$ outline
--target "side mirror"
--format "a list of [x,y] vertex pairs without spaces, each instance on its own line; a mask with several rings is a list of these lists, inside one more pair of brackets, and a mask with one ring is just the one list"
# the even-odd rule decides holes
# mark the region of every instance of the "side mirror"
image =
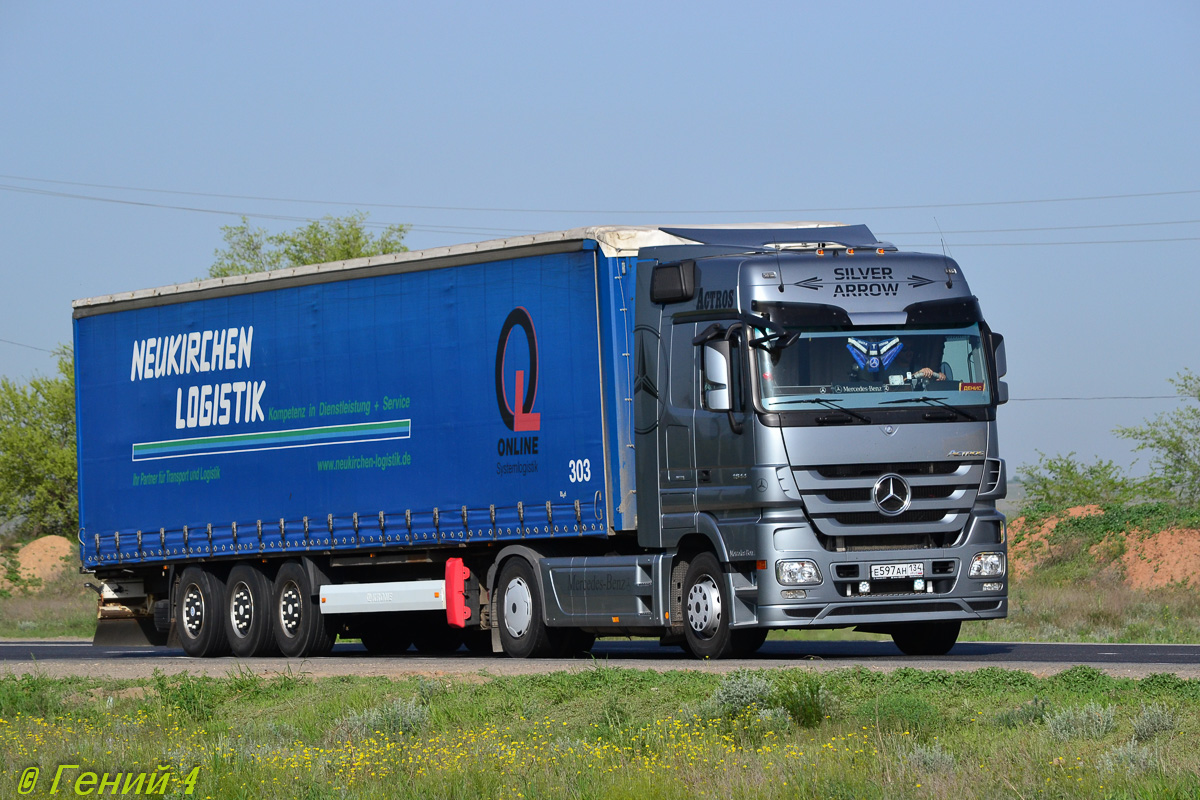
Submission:
[[729,411],[733,408],[730,388],[729,369],[730,360],[729,345],[728,341],[710,341],[704,345],[704,404],[710,411]]
[[995,361],[997,377],[1000,378],[1005,376],[1007,372],[1007,367],[1004,343],[1004,337],[997,333],[991,332],[991,345],[993,352]]
[[996,401],[998,405],[1004,404],[1009,401],[1009,391],[1007,382],[1003,381],[999,381],[997,386],[996,397]]
[[697,263],[693,260],[685,260],[681,262],[662,264],[654,267],[651,277],[650,296],[654,304],[667,304],[688,301],[694,298],[696,288],[695,275]]

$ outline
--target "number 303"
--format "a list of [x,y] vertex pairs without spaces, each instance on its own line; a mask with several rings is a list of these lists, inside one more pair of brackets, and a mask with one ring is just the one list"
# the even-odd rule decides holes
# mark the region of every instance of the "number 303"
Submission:
[[575,483],[587,482],[591,480],[590,459],[582,459],[580,460],[571,460],[569,463],[569,476],[570,482]]

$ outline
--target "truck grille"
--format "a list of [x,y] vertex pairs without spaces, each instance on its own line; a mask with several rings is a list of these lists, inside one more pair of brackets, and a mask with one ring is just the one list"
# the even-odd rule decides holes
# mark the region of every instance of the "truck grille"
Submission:
[[[794,474],[808,513],[818,533],[818,538],[826,549],[837,552],[892,549],[928,549],[952,546],[962,534],[985,472],[984,460],[970,462],[942,461],[842,464],[794,468]],[[888,474],[899,475],[908,483],[911,491],[911,502],[902,513],[892,516],[882,513],[873,500],[873,488],[880,477]]]

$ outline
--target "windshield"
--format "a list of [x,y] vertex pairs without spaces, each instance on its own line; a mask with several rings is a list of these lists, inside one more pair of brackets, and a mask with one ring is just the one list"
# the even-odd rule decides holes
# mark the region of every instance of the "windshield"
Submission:
[[[930,398],[959,407],[989,405],[990,397],[984,350],[978,324],[961,327],[936,329],[849,330],[821,332],[797,331],[798,338],[786,347],[755,348],[760,399],[764,411],[799,410],[819,404],[849,408],[904,407],[909,400],[913,406],[927,404]],[[767,332],[755,331],[754,338],[763,337]]]

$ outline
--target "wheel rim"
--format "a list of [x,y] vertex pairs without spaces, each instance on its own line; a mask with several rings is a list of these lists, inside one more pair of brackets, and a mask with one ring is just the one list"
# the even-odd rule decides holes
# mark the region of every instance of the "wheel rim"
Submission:
[[194,583],[188,585],[185,590],[183,600],[183,622],[185,631],[190,638],[197,638],[203,629],[205,622],[205,606],[203,594],[199,587]]
[[288,581],[284,586],[280,594],[279,611],[279,617],[282,631],[289,637],[294,637],[301,624],[302,613],[301,602],[302,598],[298,586],[295,581]]
[[248,584],[240,580],[235,586],[231,595],[230,616],[232,631],[238,638],[244,638],[249,634],[253,621],[255,611],[252,593]]
[[504,624],[510,635],[514,638],[520,638],[528,632],[532,621],[532,597],[529,587],[521,577],[515,577],[507,585],[504,596]]
[[705,574],[690,588],[687,606],[687,615],[690,628],[697,635],[704,638],[710,638],[718,631],[722,617],[722,603],[720,591],[713,579]]

